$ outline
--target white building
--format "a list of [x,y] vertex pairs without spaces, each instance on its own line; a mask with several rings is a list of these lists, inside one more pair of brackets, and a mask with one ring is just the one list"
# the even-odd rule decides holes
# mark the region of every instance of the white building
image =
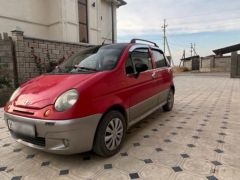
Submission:
[[112,38],[116,42],[116,12],[118,7],[126,4],[126,2],[122,0],[0,0],[0,32],[9,32],[18,27],[23,31],[25,36],[53,40],[72,42],[81,42],[93,44],[101,44],[105,39],[105,42],[112,42]]

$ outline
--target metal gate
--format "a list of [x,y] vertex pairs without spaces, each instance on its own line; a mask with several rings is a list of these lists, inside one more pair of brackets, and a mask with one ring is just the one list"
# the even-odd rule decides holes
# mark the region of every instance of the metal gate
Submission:
[[233,52],[232,54],[231,61],[231,77],[234,78],[240,78],[240,54],[237,54],[237,52]]

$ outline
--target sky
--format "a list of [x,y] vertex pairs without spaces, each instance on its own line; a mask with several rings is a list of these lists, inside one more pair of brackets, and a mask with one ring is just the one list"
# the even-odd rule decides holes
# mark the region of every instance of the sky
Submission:
[[168,25],[167,28],[167,36],[172,55],[175,63],[179,63],[179,59],[181,59],[184,49],[185,49],[187,57],[191,55],[190,50],[190,44],[192,43],[196,45],[196,52],[201,56],[205,56],[213,54],[212,50],[235,44],[240,43],[240,0],[180,0],[125,0],[128,4],[118,9],[117,21],[118,31],[118,42],[128,42],[133,38],[140,38],[155,41],[163,50],[163,32],[162,28],[164,19],[166,19]]

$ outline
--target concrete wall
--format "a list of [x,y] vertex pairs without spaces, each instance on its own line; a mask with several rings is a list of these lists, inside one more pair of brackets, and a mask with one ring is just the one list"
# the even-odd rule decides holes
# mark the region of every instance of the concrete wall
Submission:
[[214,58],[210,57],[203,57],[202,59],[201,57],[200,64],[200,72],[211,72],[212,62],[213,62],[212,59]]
[[229,56],[208,56],[210,57],[205,57],[201,58],[200,63],[200,72],[230,72],[231,66],[231,57]]
[[[7,0],[0,0],[0,32],[9,32],[16,28],[16,26],[20,27],[24,32],[26,36],[38,38],[71,42],[79,42],[79,35],[78,12],[78,1],[76,0]],[[88,8],[89,30],[89,43],[94,44],[99,44],[103,42],[103,40],[107,40],[107,42],[111,42],[112,36],[111,32],[112,30],[112,25],[111,2],[108,0],[88,0]],[[115,29],[115,40],[116,38],[116,4],[114,7],[114,17],[115,21],[114,25]],[[95,2],[95,8],[91,4]]]
[[186,67],[190,72],[192,69],[192,60],[185,60],[183,63],[183,67]]
[[185,67],[189,70],[191,71],[192,70],[199,70],[199,57],[196,58],[195,56],[194,58],[186,60],[183,61],[183,67]]
[[231,57],[229,56],[224,56],[222,57],[215,57],[214,66],[213,70],[217,72],[230,72],[231,66]]

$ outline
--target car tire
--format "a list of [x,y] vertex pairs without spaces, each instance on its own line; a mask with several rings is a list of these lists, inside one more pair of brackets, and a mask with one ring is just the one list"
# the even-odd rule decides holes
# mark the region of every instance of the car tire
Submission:
[[173,107],[174,101],[174,94],[173,90],[170,90],[167,98],[167,103],[162,107],[164,111],[167,111],[165,112],[170,111],[171,111]]
[[111,111],[104,115],[104,116],[100,122],[99,127],[98,125],[97,131],[95,135],[95,139],[94,143],[93,150],[96,154],[101,156],[106,157],[112,156],[119,152],[120,149],[124,140],[126,132],[126,125],[124,116],[119,112],[117,111]]

